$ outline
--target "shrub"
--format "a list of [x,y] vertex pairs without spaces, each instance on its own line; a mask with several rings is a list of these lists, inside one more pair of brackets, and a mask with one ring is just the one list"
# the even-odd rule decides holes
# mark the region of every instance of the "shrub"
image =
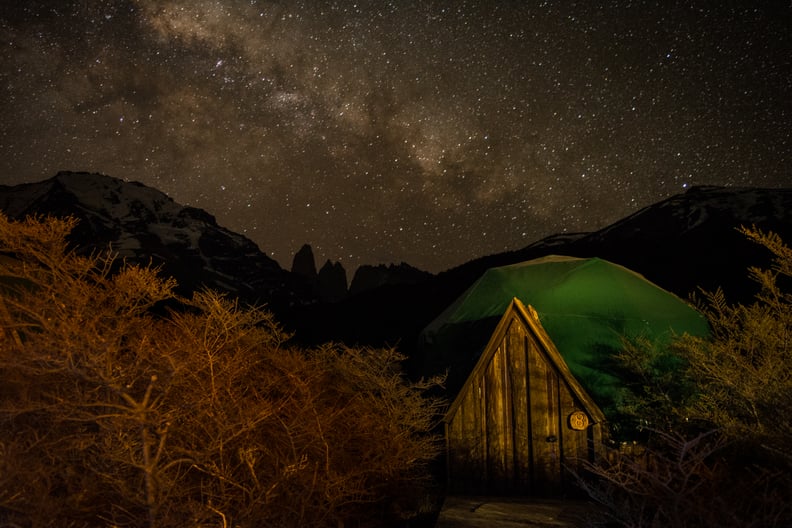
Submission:
[[590,496],[605,506],[610,520],[621,526],[792,526],[792,507],[787,498],[792,495],[792,456],[788,450],[792,443],[792,353],[792,295],[788,290],[792,273],[792,251],[776,235],[742,227],[741,232],[773,253],[772,269],[751,268],[750,273],[761,287],[754,302],[748,305],[728,305],[722,290],[704,294],[700,305],[711,326],[711,337],[680,336],[669,349],[655,350],[632,343],[621,356],[621,371],[634,381],[629,405],[623,410],[633,424],[645,425],[646,450],[638,457],[614,454],[608,462],[587,467],[590,474],[579,481]]
[[424,390],[434,383],[409,384],[400,373],[401,356],[394,350],[353,349],[329,344],[310,351],[288,345],[289,337],[266,310],[244,307],[214,292],[200,292],[188,300],[175,297],[173,280],[159,278],[156,270],[120,265],[107,255],[80,256],[68,248],[66,237],[76,221],[50,218],[11,222],[0,214],[0,440],[0,520],[8,525],[37,527],[54,526],[305,526],[384,525],[415,514],[422,486],[428,482],[427,464],[438,454],[438,439],[431,434],[439,402],[424,397]]
[[688,363],[688,377],[696,383],[698,390],[687,411],[690,416],[719,428],[730,438],[750,442],[767,455],[792,468],[792,423],[788,418],[792,413],[792,290],[787,290],[792,284],[792,251],[776,234],[743,228],[742,232],[749,238],[768,249],[773,255],[771,269],[750,268],[749,272],[760,288],[754,303],[746,305],[729,305],[722,290],[706,294],[702,308],[712,327],[712,339],[706,340],[685,336],[676,343],[676,350]]

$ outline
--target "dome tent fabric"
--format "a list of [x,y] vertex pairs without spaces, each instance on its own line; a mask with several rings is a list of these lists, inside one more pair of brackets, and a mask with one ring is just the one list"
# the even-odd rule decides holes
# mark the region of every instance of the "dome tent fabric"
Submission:
[[623,339],[643,338],[658,346],[680,334],[707,335],[709,328],[704,317],[692,307],[671,293],[650,282],[641,275],[619,265],[597,258],[578,258],[553,255],[512,265],[489,269],[422,332],[421,339],[429,370],[449,369],[448,389],[452,392],[460,387],[485,345],[498,320],[515,297],[535,309],[543,327],[552,340],[572,373],[608,415],[608,408],[618,403],[622,385],[609,368],[612,358],[622,347]]

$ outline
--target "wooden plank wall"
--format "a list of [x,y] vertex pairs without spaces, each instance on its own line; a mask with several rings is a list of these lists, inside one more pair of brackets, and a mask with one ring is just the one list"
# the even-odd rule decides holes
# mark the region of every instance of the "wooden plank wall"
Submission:
[[486,400],[486,389],[483,379],[477,379],[469,388],[452,421],[447,424],[448,458],[448,474],[449,484],[453,483],[454,488],[460,491],[472,493],[481,493],[487,491],[488,485],[486,476],[487,444],[484,427],[485,415],[483,407]]
[[511,420],[513,424],[513,439],[512,454],[514,461],[513,487],[517,490],[529,491],[532,483],[532,469],[530,446],[531,427],[529,414],[527,376],[527,352],[526,341],[528,337],[524,327],[513,319],[505,340],[509,361],[509,367],[508,372],[511,391],[508,396],[511,402]]
[[473,493],[525,494],[548,495],[560,490],[566,484],[563,469],[564,464],[576,465],[579,459],[591,459],[593,450],[592,441],[600,441],[599,424],[581,432],[569,428],[568,417],[573,411],[582,409],[566,382],[561,378],[543,350],[515,316],[484,368],[476,371],[478,377],[466,385],[460,404],[447,426],[449,485],[453,491]]

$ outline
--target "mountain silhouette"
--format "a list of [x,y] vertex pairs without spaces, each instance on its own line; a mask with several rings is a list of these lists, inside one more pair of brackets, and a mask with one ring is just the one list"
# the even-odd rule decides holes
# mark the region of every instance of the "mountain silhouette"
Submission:
[[76,216],[80,221],[70,240],[80,252],[111,250],[127,261],[158,266],[178,281],[181,293],[187,294],[200,288],[213,288],[248,303],[265,304],[304,343],[339,341],[352,345],[397,346],[410,355],[421,330],[489,268],[512,264],[552,254],[579,257],[598,257],[634,270],[656,284],[685,299],[699,287],[710,291],[722,286],[731,302],[747,302],[758,290],[748,275],[748,266],[769,266],[770,252],[748,241],[737,229],[741,226],[755,226],[778,234],[788,243],[792,242],[792,189],[741,188],[701,186],[658,202],[596,232],[556,234],[518,250],[480,257],[436,275],[413,268],[407,264],[360,266],[347,290],[346,273],[340,265],[328,261],[318,273],[310,246],[303,246],[295,256],[292,271],[284,270],[252,241],[217,224],[214,216],[201,209],[180,205],[158,190],[141,184],[92,173],[62,172],[42,182],[0,187],[0,210],[13,219],[35,215]]

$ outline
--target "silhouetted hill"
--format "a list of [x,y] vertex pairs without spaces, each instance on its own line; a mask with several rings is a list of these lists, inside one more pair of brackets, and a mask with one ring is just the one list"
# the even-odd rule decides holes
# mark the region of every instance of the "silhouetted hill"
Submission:
[[327,311],[321,306],[312,306],[301,322],[311,327],[303,329],[302,335],[315,341],[340,340],[350,343],[377,346],[398,344],[404,350],[412,354],[419,332],[451,303],[488,268],[516,263],[552,254],[586,257],[596,256],[620,264],[640,273],[656,284],[685,299],[699,287],[709,290],[722,286],[731,302],[749,301],[757,289],[747,276],[748,266],[769,264],[769,253],[744,238],[736,229],[742,225],[752,225],[778,233],[788,242],[792,242],[792,189],[694,187],[688,191],[647,207],[624,219],[596,232],[555,235],[519,250],[482,257],[413,284],[386,286],[355,296]]
[[700,287],[709,290],[722,286],[735,301],[746,301],[756,292],[747,275],[748,265],[767,265],[770,254],[749,241],[736,230],[741,226],[756,226],[767,231],[773,231],[792,242],[792,189],[733,188],[709,186],[696,187],[640,210],[632,215],[596,232],[549,237],[520,250],[482,257],[442,273],[437,276],[438,284],[449,284],[456,296],[486,269],[523,261],[551,254],[561,254],[580,257],[599,257],[622,265],[640,273],[653,282],[683,298]]
[[723,187],[694,187],[683,194],[677,195],[641,210],[631,216],[571,244],[570,249],[577,256],[597,256],[614,261],[639,272],[655,283],[683,297],[700,287],[711,291],[722,285],[731,299],[745,301],[755,293],[755,288],[747,275],[747,266],[768,264],[769,253],[746,239],[737,229],[741,226],[755,225],[766,231],[773,231],[792,244],[792,189],[727,188]]

